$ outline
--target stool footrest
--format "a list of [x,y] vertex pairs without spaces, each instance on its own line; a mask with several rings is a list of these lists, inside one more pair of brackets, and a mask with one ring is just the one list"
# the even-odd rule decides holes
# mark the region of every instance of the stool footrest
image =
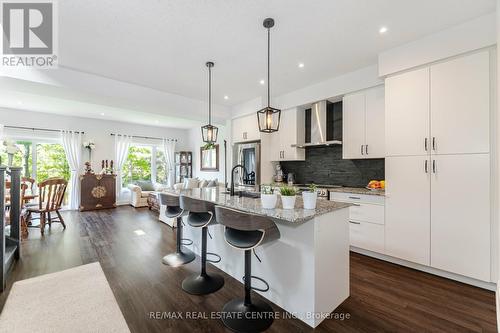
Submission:
[[181,245],[188,246],[192,245],[193,243],[194,242],[190,239],[186,238],[182,238],[181,241]]
[[213,256],[217,258],[216,260],[211,259],[207,259],[206,261],[212,263],[219,263],[221,260],[221,256],[215,253],[210,252],[206,252],[207,257],[208,256],[210,256],[208,255]]
[[[263,279],[259,277],[255,276],[251,276],[251,279],[255,279],[258,280],[263,283],[266,287],[267,288],[259,288],[251,286],[251,289],[263,292],[265,292],[269,291],[270,287],[268,283]],[[244,275],[242,279],[244,283],[245,281],[245,277]]]

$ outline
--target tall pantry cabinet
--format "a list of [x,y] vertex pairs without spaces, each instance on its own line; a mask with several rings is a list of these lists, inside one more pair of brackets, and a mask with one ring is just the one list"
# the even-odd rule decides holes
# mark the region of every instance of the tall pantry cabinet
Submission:
[[386,212],[385,249],[387,254],[392,256],[483,281],[490,281],[490,245],[491,241],[490,192],[490,109],[490,51],[485,50],[393,76],[386,79]]

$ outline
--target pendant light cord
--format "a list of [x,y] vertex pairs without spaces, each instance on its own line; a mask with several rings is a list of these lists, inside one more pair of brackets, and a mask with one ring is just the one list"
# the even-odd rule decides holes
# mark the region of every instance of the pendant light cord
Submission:
[[268,69],[267,78],[267,87],[268,99],[267,97],[268,103],[267,102],[269,108],[270,106],[270,28],[267,28],[268,36],[268,41],[267,64]]
[[209,72],[209,113],[208,122],[210,126],[211,124],[211,66],[208,66]]

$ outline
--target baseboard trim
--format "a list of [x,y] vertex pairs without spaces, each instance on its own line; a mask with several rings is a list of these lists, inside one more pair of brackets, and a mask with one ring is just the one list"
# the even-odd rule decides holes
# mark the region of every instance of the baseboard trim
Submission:
[[427,273],[450,279],[456,281],[492,291],[496,291],[497,287],[495,283],[490,282],[486,282],[468,277],[444,271],[431,267],[418,264],[401,259],[378,253],[351,246],[350,249],[351,251],[385,261],[407,267]]

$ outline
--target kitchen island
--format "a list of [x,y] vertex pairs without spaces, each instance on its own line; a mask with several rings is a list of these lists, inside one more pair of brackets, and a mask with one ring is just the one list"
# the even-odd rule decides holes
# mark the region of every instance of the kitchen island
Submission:
[[[254,260],[252,264],[252,274],[267,280],[271,289],[265,293],[257,292],[261,295],[312,327],[316,327],[323,320],[330,317],[332,312],[349,296],[349,247],[348,204],[319,199],[316,210],[303,209],[301,197],[297,198],[296,208],[292,210],[281,209],[280,199],[276,209],[262,209],[259,199],[246,197],[232,196],[215,188],[172,191],[168,193],[209,201],[218,205],[235,209],[244,212],[268,216],[275,222],[280,232],[280,240],[256,248],[256,253],[262,261]],[[219,254],[223,259],[214,265],[241,282],[244,273],[244,261],[243,252],[230,247],[224,240],[224,227],[220,224],[209,227],[212,238],[208,240],[208,251]],[[184,238],[191,238],[194,242],[190,247],[195,253],[200,254],[201,228],[192,228],[187,225],[184,229]]]

